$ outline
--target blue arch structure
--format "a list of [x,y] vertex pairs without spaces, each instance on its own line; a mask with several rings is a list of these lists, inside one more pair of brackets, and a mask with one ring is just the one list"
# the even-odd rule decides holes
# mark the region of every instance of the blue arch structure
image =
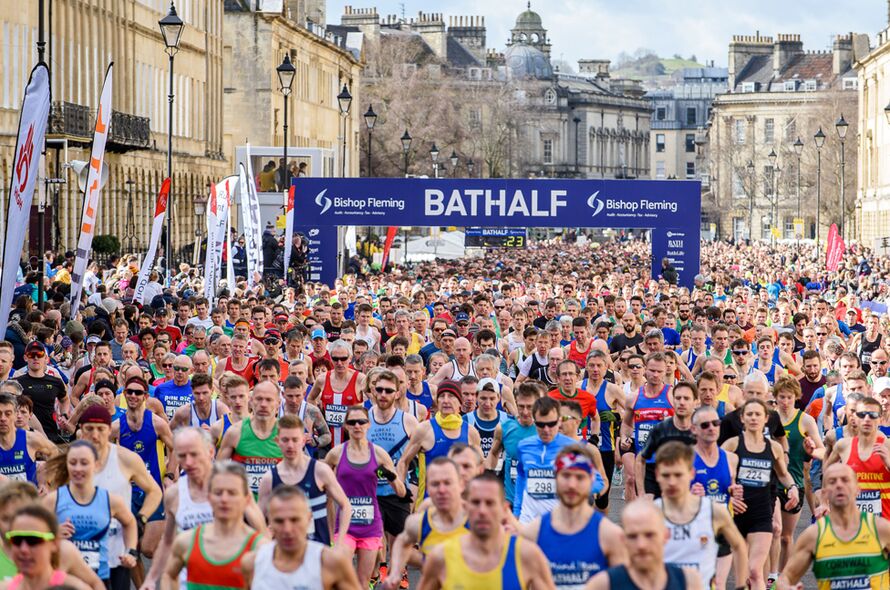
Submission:
[[294,225],[309,226],[389,225],[406,226],[571,227],[652,229],[652,277],[659,277],[662,257],[670,259],[679,273],[680,284],[691,287],[695,275],[699,273],[700,242],[701,190],[699,181],[519,179],[302,178],[295,178]]

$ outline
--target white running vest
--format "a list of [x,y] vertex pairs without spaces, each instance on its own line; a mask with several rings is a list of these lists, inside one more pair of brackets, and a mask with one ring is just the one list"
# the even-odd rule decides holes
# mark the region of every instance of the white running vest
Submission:
[[251,590],[324,590],[322,575],[322,551],[324,546],[320,543],[309,540],[305,551],[302,564],[295,570],[291,572],[282,572],[274,566],[273,559],[275,543],[269,543],[260,547],[256,555]]
[[[694,518],[686,524],[673,523],[665,515],[664,520],[670,534],[664,550],[664,561],[679,566],[692,567],[700,573],[704,586],[709,588],[715,575],[718,548],[713,525],[713,504],[709,498],[701,497],[699,504],[699,509]],[[656,505],[664,512],[662,499],[655,499]]]

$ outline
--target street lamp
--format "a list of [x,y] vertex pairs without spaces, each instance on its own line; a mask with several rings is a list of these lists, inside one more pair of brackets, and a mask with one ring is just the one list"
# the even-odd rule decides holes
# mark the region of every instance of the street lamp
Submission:
[[181,18],[177,14],[172,0],[168,14],[159,20],[158,24],[165,44],[165,51],[169,57],[168,115],[167,177],[170,178],[170,190],[168,196],[168,211],[166,219],[165,268],[165,280],[169,286],[171,279],[172,247],[172,221],[174,192],[173,188],[172,165],[173,110],[174,96],[174,56],[178,51],[184,24]]
[[347,125],[347,117],[351,108],[352,97],[345,82],[340,93],[337,97],[340,112],[343,118],[342,154],[341,163],[341,177],[346,177],[346,157]]
[[429,152],[433,163],[434,169],[434,177],[438,179],[438,158],[440,153],[438,148],[434,142]]
[[[801,219],[801,158],[804,146],[804,145],[800,137],[798,137],[793,145],[797,158],[797,187],[796,185],[797,193],[797,218]],[[797,242],[798,255],[799,255],[800,245],[800,239],[802,236],[795,231]]]
[[814,142],[817,149],[817,202],[815,238],[817,252],[819,248],[820,233],[821,195],[821,150],[824,145],[826,137],[821,127],[820,127],[814,137]]
[[845,139],[848,128],[848,124],[845,120],[842,113],[835,125],[840,142],[840,167],[841,177],[840,182],[841,214],[839,232],[842,239],[844,237],[845,205]]
[[767,157],[770,164],[771,195],[770,195],[772,202],[770,209],[770,216],[771,226],[770,228],[771,242],[774,237],[774,229],[777,221],[773,211],[777,208],[775,204],[777,200],[776,194],[777,174],[776,164],[778,156],[773,148]]
[[885,117],[887,118],[888,123],[890,123],[890,103],[888,103],[884,110]]
[[408,175],[408,158],[411,146],[412,138],[406,128],[404,133],[400,140],[402,144],[402,146],[404,157],[404,174],[406,178]]
[[467,162],[467,165],[468,177],[472,178],[474,173],[475,165],[474,161],[472,159]]
[[459,161],[459,158],[454,148],[450,157],[450,161],[452,166],[452,177],[456,176],[456,173]]
[[753,243],[754,236],[753,225],[753,217],[754,203],[756,192],[756,187],[757,185],[755,173],[755,166],[752,160],[749,161],[746,167],[749,177],[751,180],[751,194],[749,200],[749,242]]
[[295,78],[296,70],[291,61],[289,53],[285,53],[283,61],[276,69],[277,74],[279,81],[279,87],[284,99],[283,146],[283,170],[281,176],[283,183],[283,190],[287,191],[290,183],[288,161],[288,104],[294,78]]
[[193,266],[197,267],[200,263],[200,250],[203,224],[201,219],[206,211],[206,205],[209,197],[203,193],[196,193],[193,200],[194,211],[196,219],[195,232],[195,240],[193,256]]
[[372,166],[372,132],[375,126],[378,116],[373,110],[373,106],[369,104],[368,110],[364,115],[364,117],[368,131],[368,154],[367,158],[368,170],[368,176],[373,177]]

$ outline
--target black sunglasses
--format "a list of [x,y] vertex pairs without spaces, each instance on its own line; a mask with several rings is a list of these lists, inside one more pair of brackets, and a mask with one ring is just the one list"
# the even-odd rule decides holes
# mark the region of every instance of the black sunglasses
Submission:
[[49,540],[42,537],[27,535],[15,535],[7,538],[7,540],[14,546],[19,547],[23,544],[33,547],[43,544]]
[[396,389],[392,388],[387,388],[379,386],[375,386],[375,392],[379,394],[380,393],[392,394],[396,392]]
[[345,420],[345,424],[349,426],[365,425],[369,423],[369,419],[351,419]]
[[746,350],[733,350],[732,352],[732,356],[733,355],[743,356],[748,354],[748,351]]
[[140,390],[129,388],[125,390],[125,393],[129,395],[145,395],[146,392],[144,390]]
[[720,419],[709,421],[703,421],[698,424],[699,428],[705,428],[705,429],[713,427],[714,428],[719,428],[721,421]]
[[344,362],[349,360],[349,357],[336,357],[332,356],[331,358],[333,362]]
[[535,426],[538,428],[551,428],[557,426],[558,422],[558,420],[553,420],[555,421],[546,421],[548,422],[540,421],[535,421]]
[[867,417],[873,420],[877,420],[880,416],[880,412],[876,411],[857,411],[856,414],[861,420]]

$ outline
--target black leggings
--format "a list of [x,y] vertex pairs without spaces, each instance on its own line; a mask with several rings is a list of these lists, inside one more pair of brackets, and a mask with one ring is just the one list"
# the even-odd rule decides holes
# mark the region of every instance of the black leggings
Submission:
[[614,473],[615,461],[615,451],[600,451],[603,465],[609,484],[609,488],[607,492],[596,499],[595,504],[600,510],[604,510],[608,508],[609,502],[609,494],[611,490]]
[[131,579],[130,578],[130,570],[122,566],[121,566],[110,569],[110,575],[109,579],[103,581],[108,590],[130,590]]

